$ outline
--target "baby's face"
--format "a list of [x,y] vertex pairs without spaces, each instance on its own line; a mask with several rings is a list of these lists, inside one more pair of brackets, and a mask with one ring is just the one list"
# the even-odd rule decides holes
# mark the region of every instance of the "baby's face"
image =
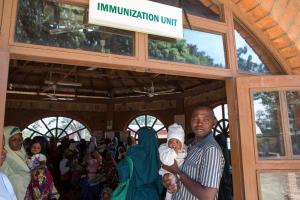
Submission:
[[177,152],[181,150],[182,146],[182,142],[181,144],[180,140],[173,138],[172,138],[168,140],[168,147],[173,149]]
[[34,143],[33,145],[32,143],[31,149],[31,153],[35,155],[36,154],[40,153],[41,151],[41,145],[38,143]]

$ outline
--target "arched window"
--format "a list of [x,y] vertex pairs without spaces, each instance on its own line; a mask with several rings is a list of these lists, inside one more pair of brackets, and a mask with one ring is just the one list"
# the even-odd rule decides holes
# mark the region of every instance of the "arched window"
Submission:
[[36,136],[44,136],[48,139],[52,137],[56,138],[58,140],[56,141],[61,141],[64,137],[68,137],[69,139],[73,139],[74,141],[78,141],[81,139],[90,140],[91,135],[89,131],[84,125],[77,121],[66,117],[57,116],[55,117],[49,117],[38,120],[34,122],[28,126],[22,131],[23,135],[23,138],[32,138]]
[[158,139],[168,138],[167,137],[167,130],[162,122],[157,118],[153,116],[149,115],[141,115],[137,117],[130,122],[127,128],[128,131],[130,131],[130,135],[133,137],[137,139],[138,137],[138,135],[136,134],[139,129],[146,126],[154,129],[156,132]]
[[228,119],[228,111],[227,104],[223,104],[219,105],[214,108],[213,109],[215,116],[218,121],[222,119]]
[[214,135],[216,136],[220,134],[222,134],[226,137],[227,143],[227,147],[230,151],[231,147],[230,144],[229,129],[228,112],[228,108],[227,104],[222,104],[218,106],[216,106],[213,110],[213,111],[217,120],[217,123],[215,127],[214,128]]
[[255,51],[247,42],[237,30],[235,30],[235,35],[237,54],[238,64],[239,70],[246,72],[257,73],[266,74],[270,74],[271,72],[261,59],[260,57]]

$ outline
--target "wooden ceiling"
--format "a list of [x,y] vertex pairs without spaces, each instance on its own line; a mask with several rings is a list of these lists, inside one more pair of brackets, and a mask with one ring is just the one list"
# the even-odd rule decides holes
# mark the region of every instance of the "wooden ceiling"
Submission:
[[[167,96],[184,95],[198,94],[201,92],[201,88],[207,88],[206,85],[210,87],[217,84],[220,88],[220,81],[213,80],[179,76],[172,76],[163,74],[143,73],[130,71],[116,70],[111,69],[75,66],[49,63],[45,63],[19,60],[11,60],[7,87],[8,99],[11,97],[40,100],[51,100],[47,97],[55,94],[56,97],[65,98],[65,100],[78,99],[121,99],[128,100],[128,98],[144,97],[149,98],[153,97],[160,98]],[[150,91],[153,84],[154,91]],[[147,92],[144,94],[135,91]],[[156,94],[151,96],[151,93]],[[167,91],[166,93],[161,91]]]

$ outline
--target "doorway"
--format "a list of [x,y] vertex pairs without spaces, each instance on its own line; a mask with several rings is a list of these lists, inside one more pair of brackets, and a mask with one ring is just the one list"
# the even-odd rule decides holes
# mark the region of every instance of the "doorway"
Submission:
[[[183,125],[187,133],[191,133],[189,117],[193,108],[198,105],[214,107],[219,121],[215,129],[215,136],[222,147],[226,163],[226,170],[222,183],[224,187],[220,190],[225,194],[219,195],[219,199],[232,199],[232,186],[229,135],[225,82],[220,80],[205,79],[154,73],[145,73],[130,71],[69,65],[13,59],[10,62],[10,67],[7,86],[7,94],[5,124],[15,124],[25,131],[29,126],[33,134],[27,134],[26,137],[33,137],[41,133],[32,128],[31,123],[41,120],[41,127],[49,122],[42,120],[50,116],[60,120],[60,116],[79,122],[93,135],[100,139],[104,137],[114,137],[117,131],[120,135],[129,133],[127,127],[138,117],[143,115],[145,119],[155,116],[153,125],[160,122],[163,126],[157,130],[160,136],[160,143],[165,142],[166,127],[175,121]],[[146,119],[144,124],[136,123],[137,127],[148,126]],[[58,134],[62,139],[69,134]],[[83,138],[78,130],[78,139]]]

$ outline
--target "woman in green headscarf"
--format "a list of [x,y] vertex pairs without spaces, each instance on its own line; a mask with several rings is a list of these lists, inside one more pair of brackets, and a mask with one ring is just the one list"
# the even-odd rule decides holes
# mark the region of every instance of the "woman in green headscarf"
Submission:
[[[156,132],[151,128],[147,127],[144,127],[138,130],[138,144],[129,148],[126,155],[132,159],[133,163],[133,174],[130,182],[126,200],[159,200],[163,187],[161,183],[161,178],[158,172],[160,167],[160,163],[158,151],[158,144],[156,136]],[[129,165],[127,160],[125,158],[119,162],[117,167],[119,176],[120,182],[126,181],[129,177]]]

